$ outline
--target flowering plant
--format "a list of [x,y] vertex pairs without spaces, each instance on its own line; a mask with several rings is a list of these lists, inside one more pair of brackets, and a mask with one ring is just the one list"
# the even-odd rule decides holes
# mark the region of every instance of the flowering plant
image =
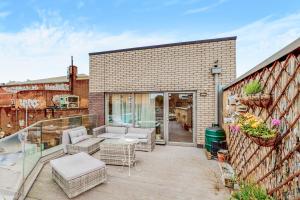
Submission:
[[230,127],[229,128],[231,132],[237,134],[239,131],[240,133],[240,126],[238,125],[232,124],[228,126]]
[[[232,129],[230,129],[233,133],[237,133],[235,132],[241,130],[253,137],[260,137],[265,139],[272,138],[277,135],[278,129],[280,125],[281,121],[278,119],[272,119],[272,129],[268,128],[267,124],[261,119],[249,113],[244,114],[240,115],[237,118],[237,122],[235,125],[231,125],[230,128]],[[234,127],[234,128],[231,127],[235,126]]]

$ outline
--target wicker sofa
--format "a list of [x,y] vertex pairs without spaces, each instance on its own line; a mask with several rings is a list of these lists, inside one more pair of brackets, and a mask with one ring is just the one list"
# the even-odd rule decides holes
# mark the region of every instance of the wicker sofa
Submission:
[[136,146],[136,150],[141,151],[148,151],[148,152],[152,151],[155,147],[155,128],[143,128],[123,127],[115,127],[107,125],[103,125],[105,126],[98,127],[94,129],[93,128],[93,133],[94,137],[100,138],[103,139],[117,139],[124,138],[137,139],[140,141],[139,142]]
[[62,141],[64,148],[64,152],[70,154],[75,154],[81,152],[87,152],[85,153],[91,154],[99,150],[100,146],[100,142],[104,139],[92,137],[92,135],[88,135],[87,132],[86,128],[84,126],[80,126],[80,127],[69,129],[63,131]]
[[136,150],[141,151],[153,151],[153,150],[155,147],[155,129],[153,128],[135,128],[131,127],[127,129],[127,134],[126,132],[125,138],[136,139],[140,140],[139,141],[139,142],[136,146]]

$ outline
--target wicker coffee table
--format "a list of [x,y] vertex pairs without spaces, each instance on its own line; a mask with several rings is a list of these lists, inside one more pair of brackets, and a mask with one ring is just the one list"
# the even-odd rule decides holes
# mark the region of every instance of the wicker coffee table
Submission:
[[130,175],[130,169],[132,165],[133,167],[136,161],[135,147],[136,145],[139,141],[135,139],[128,139],[122,138],[120,139],[107,139],[100,143],[100,149],[99,153],[100,159],[108,165],[113,165],[128,166],[129,170],[129,177]]

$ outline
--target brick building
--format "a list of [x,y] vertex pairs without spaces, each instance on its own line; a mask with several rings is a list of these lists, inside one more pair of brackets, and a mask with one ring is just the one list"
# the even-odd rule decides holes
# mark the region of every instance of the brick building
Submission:
[[[89,112],[92,114],[100,114],[100,119],[102,124],[124,125],[128,126],[145,127],[156,127],[157,131],[157,141],[171,143],[187,143],[200,146],[204,145],[204,134],[205,128],[209,126],[214,122],[215,103],[215,86],[214,77],[211,72],[211,68],[217,63],[222,69],[219,79],[219,83],[223,85],[227,84],[236,77],[236,37],[223,38],[195,41],[142,47],[90,53],[90,75]],[[191,116],[187,117],[192,119],[192,125],[181,123],[174,111],[179,108],[184,109],[192,108]]]
[[[88,114],[88,102],[89,80],[89,76],[82,74],[77,74],[77,66],[70,66],[68,70],[68,75],[64,76],[37,80],[30,80],[23,82],[8,82],[10,83],[0,85],[0,138],[11,134],[26,126],[26,117],[28,126],[38,121],[45,119],[58,118],[64,116],[70,116],[84,114]],[[26,115],[26,106],[27,108],[27,118]]]

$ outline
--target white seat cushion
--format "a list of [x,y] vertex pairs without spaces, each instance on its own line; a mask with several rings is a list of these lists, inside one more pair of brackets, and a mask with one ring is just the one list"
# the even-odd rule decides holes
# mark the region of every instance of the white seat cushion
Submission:
[[125,134],[111,133],[105,133],[98,135],[99,138],[112,139],[118,139],[124,137]]
[[150,133],[152,129],[148,128],[128,128],[128,133],[133,133],[142,134],[146,134]]
[[75,144],[86,139],[87,139],[87,132],[86,128],[80,128],[82,129],[78,129],[70,130],[69,134],[71,141],[72,144]]
[[126,134],[125,137],[126,138],[141,139],[147,139],[148,135],[148,133],[132,133],[130,132]]
[[80,135],[82,136],[74,137],[72,139],[72,144],[76,144],[85,140],[89,138],[88,135]]
[[126,133],[126,127],[119,127],[107,126],[106,129],[106,131],[104,132],[109,133],[124,134]]
[[101,169],[105,167],[105,163],[91,156],[84,152],[83,152],[76,154],[63,157],[53,160],[50,161],[50,163],[51,167],[55,169],[66,181],[71,180],[80,177],[96,170]]
[[137,140],[141,143],[148,143],[148,139],[139,139]]
[[90,146],[101,142],[101,138],[94,138],[88,137],[88,139],[87,139],[75,144],[75,146],[84,147],[88,147]]

